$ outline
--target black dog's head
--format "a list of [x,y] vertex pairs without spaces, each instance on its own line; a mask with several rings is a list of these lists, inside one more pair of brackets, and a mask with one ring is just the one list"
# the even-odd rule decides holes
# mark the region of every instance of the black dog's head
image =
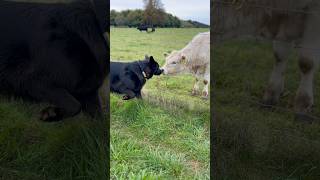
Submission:
[[159,64],[154,60],[153,56],[150,56],[150,57],[146,55],[145,58],[144,62],[145,67],[143,69],[146,75],[147,80],[148,79],[152,78],[153,75],[161,75],[163,71],[163,70],[159,68]]

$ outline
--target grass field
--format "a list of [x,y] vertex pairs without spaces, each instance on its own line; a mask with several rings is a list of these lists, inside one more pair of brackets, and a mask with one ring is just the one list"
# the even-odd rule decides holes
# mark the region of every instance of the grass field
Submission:
[[106,138],[104,134],[106,133],[106,123],[94,121],[82,114],[73,118],[65,119],[64,121],[55,123],[46,123],[38,120],[40,110],[46,106],[43,105],[31,104],[18,100],[9,100],[5,98],[0,98],[0,180],[39,180],[50,179],[68,180],[73,179],[94,180],[107,179],[107,167],[108,163]]
[[[280,108],[265,109],[261,108],[258,103],[262,96],[271,71],[273,66],[274,62],[271,44],[251,41],[232,41],[214,49],[213,77],[215,77],[215,84],[213,90],[215,99],[213,100],[216,113],[217,127],[217,156],[218,172],[220,179],[231,180],[235,179],[254,180],[316,180],[320,178],[320,125],[317,121],[311,124],[294,120],[294,116],[292,112],[293,100],[299,83],[300,75],[298,68],[297,57],[294,51],[289,61],[289,66],[286,73],[285,92],[278,106]],[[317,74],[315,84],[315,104],[314,115],[320,117],[320,93],[319,74]]]
[[[120,96],[113,94],[111,97],[111,179],[209,179],[209,119],[210,115],[209,108],[209,101],[196,97],[190,96],[192,87],[194,80],[190,75],[183,75],[184,76],[168,77],[164,76],[154,77],[146,83],[143,93],[144,100],[138,100],[122,101]],[[144,59],[145,54],[152,55],[158,61],[160,65],[164,65],[164,60],[163,53],[170,50],[183,48],[197,33],[208,31],[208,29],[156,29],[156,33],[150,33],[140,32],[133,28],[111,28],[111,59],[116,60],[123,60],[130,61]]]

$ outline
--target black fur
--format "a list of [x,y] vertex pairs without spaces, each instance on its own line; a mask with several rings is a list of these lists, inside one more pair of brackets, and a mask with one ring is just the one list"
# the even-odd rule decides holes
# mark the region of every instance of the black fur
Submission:
[[49,102],[54,106],[44,109],[41,113],[41,119],[47,121],[55,121],[78,114],[82,110],[88,112],[92,117],[101,114],[101,108],[98,90],[108,73],[109,65],[109,46],[105,38],[104,33],[108,30],[109,16],[108,18],[109,6],[109,2],[102,0],[75,0],[55,3],[48,0],[43,0],[44,3],[34,2],[21,2],[0,0],[0,92],[41,102]]
[[[125,94],[122,99],[127,100],[136,97],[141,99],[141,90],[146,82],[146,80],[151,78],[155,75],[159,75],[164,71],[159,68],[159,64],[158,64],[151,55],[150,57],[146,56],[145,60],[141,61],[137,61],[128,63],[118,62],[110,62],[110,75],[111,91],[120,94]],[[145,72],[146,78],[142,73]]]
[[136,28],[141,32],[142,31],[144,31],[148,32],[148,26],[146,25],[141,25]]
[[151,32],[155,32],[155,30],[154,26],[142,25],[138,26],[137,28],[140,32],[143,31],[149,32],[148,29],[149,28],[151,28]]

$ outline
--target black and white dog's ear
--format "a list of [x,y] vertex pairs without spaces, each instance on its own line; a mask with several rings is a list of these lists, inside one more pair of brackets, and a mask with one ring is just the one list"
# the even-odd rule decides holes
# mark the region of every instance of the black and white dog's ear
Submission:
[[149,59],[150,62],[155,62],[154,58],[152,57],[154,56],[150,56]]

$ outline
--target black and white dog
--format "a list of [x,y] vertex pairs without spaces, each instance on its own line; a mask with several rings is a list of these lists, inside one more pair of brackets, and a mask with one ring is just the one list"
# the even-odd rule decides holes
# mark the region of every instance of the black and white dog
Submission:
[[122,62],[110,62],[110,72],[111,92],[119,93],[120,94],[124,94],[123,100],[128,100],[134,98],[134,97],[141,98],[141,90],[146,82],[146,80],[151,78],[155,75],[159,75],[164,71],[159,68],[159,64],[156,62],[152,56],[148,57],[146,54],[145,60],[126,63]]

